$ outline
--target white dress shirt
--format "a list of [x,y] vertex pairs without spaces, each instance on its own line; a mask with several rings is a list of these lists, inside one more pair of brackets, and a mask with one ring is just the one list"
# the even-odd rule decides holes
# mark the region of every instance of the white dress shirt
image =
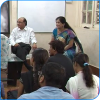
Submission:
[[13,29],[11,34],[9,38],[9,41],[12,46],[13,46],[17,43],[18,43],[22,42],[26,44],[30,44],[37,43],[36,38],[34,32],[32,28],[26,26],[25,28],[21,30],[21,29],[17,27]]

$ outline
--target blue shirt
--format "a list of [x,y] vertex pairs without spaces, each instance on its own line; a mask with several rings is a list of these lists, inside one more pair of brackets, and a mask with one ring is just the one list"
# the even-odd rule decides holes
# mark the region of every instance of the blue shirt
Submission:
[[61,89],[49,86],[45,86],[43,87],[42,87],[35,91],[31,93],[22,95],[17,99],[74,99],[72,95],[66,92],[65,92]]

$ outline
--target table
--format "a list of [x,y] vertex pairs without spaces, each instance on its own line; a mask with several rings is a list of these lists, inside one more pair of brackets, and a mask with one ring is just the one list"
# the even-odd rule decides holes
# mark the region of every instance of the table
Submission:
[[[1,62],[8,62],[8,68],[7,66],[8,71],[7,76],[8,81],[7,79],[7,84],[10,85],[16,86],[18,73],[17,72],[17,68],[19,63],[23,63],[23,60],[22,60],[16,56],[9,56],[11,57],[7,56],[1,56]],[[2,80],[2,79],[1,78],[1,80]],[[12,81],[11,82],[11,80],[12,80]]]

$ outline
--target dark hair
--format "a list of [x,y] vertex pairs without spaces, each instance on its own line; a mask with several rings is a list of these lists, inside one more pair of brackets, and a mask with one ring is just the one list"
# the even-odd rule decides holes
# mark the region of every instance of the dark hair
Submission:
[[83,78],[85,81],[87,87],[93,87],[94,83],[92,76],[92,73],[90,68],[88,64],[84,65],[84,64],[89,62],[89,58],[87,54],[81,53],[77,53],[74,57],[73,62],[75,62],[79,64],[81,68],[82,66],[83,70]]
[[45,64],[49,57],[48,51],[46,49],[40,48],[38,48],[34,50],[32,54],[32,59],[33,57],[35,62],[35,66],[34,79],[34,89],[35,91],[38,87],[39,89],[38,78],[38,72],[42,70],[43,65]]
[[48,59],[49,58],[48,51],[46,49],[40,48],[38,48],[34,50],[32,54],[33,59],[34,57],[35,65],[35,69],[37,70],[41,70],[41,68],[45,63]]
[[60,16],[56,18],[56,22],[58,20],[63,24],[65,24],[64,27],[65,28],[69,29],[73,31],[75,34],[75,32],[71,27],[66,21],[65,17],[61,16]]
[[65,46],[63,42],[58,40],[53,40],[55,41],[51,41],[49,44],[53,47],[52,48],[58,52],[56,53],[62,53],[63,55],[64,51],[64,46]]
[[27,22],[26,18],[23,17],[23,22],[25,22],[25,26],[27,26]]
[[61,88],[62,85],[64,81],[65,75],[65,71],[63,67],[59,64],[52,62],[48,62],[50,63],[47,63],[43,66],[42,71],[43,76],[44,74],[44,78],[46,82],[46,86],[51,86]]

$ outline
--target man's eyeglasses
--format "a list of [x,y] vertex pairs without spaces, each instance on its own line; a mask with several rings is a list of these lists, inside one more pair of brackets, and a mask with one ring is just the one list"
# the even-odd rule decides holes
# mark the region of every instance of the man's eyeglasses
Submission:
[[18,21],[16,22],[20,24],[20,23],[24,23],[22,22],[20,22]]
[[42,76],[42,71],[38,71],[39,78],[40,77]]

